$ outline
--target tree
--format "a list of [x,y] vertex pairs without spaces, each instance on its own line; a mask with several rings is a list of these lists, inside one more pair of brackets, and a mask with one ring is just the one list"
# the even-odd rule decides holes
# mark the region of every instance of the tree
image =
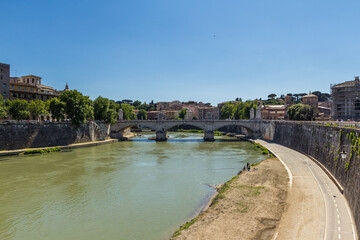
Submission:
[[9,114],[15,119],[19,120],[17,121],[28,119],[30,114],[28,102],[26,100],[14,99],[15,100],[7,101],[8,109]]
[[78,125],[86,122],[86,120],[90,120],[93,119],[94,114],[92,104],[92,102],[88,96],[82,96],[84,95],[76,90],[69,90],[71,91],[66,91],[62,93],[59,97],[61,101],[65,103],[65,113],[71,120],[73,124]]
[[52,98],[49,103],[49,110],[51,114],[53,119],[55,119],[59,122],[63,120],[64,120],[65,116],[64,117],[65,109],[65,103],[59,100],[61,99],[57,98]]
[[120,108],[120,105],[109,99],[99,96],[94,102],[94,116],[95,120],[100,120],[113,124],[115,123],[118,117],[118,113]]
[[252,101],[249,100],[245,102],[239,102],[235,104],[234,109],[234,118],[238,120],[239,119],[249,119],[250,117],[250,112],[251,108],[257,109],[257,102],[256,100]]
[[135,101],[134,101],[132,105],[133,105],[136,110],[138,106],[139,107],[141,105],[141,101],[137,100]]
[[312,106],[304,104],[299,103],[295,105],[289,108],[288,108],[287,112],[288,114],[289,120],[311,121],[314,120],[317,114],[315,108]]
[[149,107],[150,108],[148,104],[145,102],[138,106],[138,109],[142,109],[146,111],[149,111]]
[[268,97],[270,99],[274,99],[277,95],[273,93],[271,94],[269,94]]
[[2,96],[0,94],[0,118],[6,118],[7,116],[7,107],[6,107]]
[[324,102],[322,101],[328,101],[330,98],[331,97],[330,94],[326,93],[323,93],[319,91],[315,91],[313,92],[312,93],[312,94],[318,96],[318,101]]
[[147,112],[143,109],[139,110],[139,111],[137,115],[137,119],[142,120],[147,120]]
[[187,110],[188,109],[184,108],[180,110],[178,115],[179,117],[180,118],[184,120],[186,116],[187,112]]
[[45,102],[41,100],[34,100],[36,101],[31,101],[29,104],[29,110],[32,116],[37,117],[38,122],[39,120],[40,115],[42,115],[48,114],[48,111],[47,111]]
[[122,104],[121,106],[123,113],[123,119],[126,120],[135,120],[136,118],[136,116],[134,112],[133,111],[133,107],[131,105],[127,104]]
[[220,111],[221,119],[231,119],[233,118],[235,109],[234,108],[234,104],[230,103],[232,102],[227,102],[221,109]]

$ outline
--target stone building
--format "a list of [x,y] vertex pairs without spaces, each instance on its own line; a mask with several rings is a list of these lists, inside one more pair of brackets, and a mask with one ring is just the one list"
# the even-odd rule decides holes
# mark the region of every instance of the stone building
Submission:
[[199,114],[199,116],[198,116],[200,120],[212,120],[219,119],[219,108],[217,107],[200,107],[198,108]]
[[302,103],[305,104],[312,106],[317,110],[318,110],[318,96],[311,94],[309,94],[302,97]]
[[265,120],[281,120],[285,119],[286,112],[287,110],[287,106],[285,105],[264,105],[261,110],[261,118]]
[[165,114],[166,120],[175,120],[178,116],[179,111],[173,110],[167,110],[165,111],[161,111]]
[[14,98],[24,99],[29,101],[39,99],[45,101],[52,98],[60,95],[60,92],[53,88],[49,86],[43,85],[41,81],[43,78],[33,75],[26,75],[28,76],[16,77],[10,77],[10,99],[16,99]]
[[331,85],[332,106],[331,111],[331,118],[334,120],[355,120],[360,121],[360,83],[359,78],[357,75],[353,81],[348,81],[335,85]]
[[11,65],[7,64],[0,63],[0,93],[3,97],[4,98],[8,98],[10,95],[9,87],[10,83],[10,66]]
[[147,114],[147,119],[150,120],[157,120],[157,117],[159,113],[159,111],[148,111]]

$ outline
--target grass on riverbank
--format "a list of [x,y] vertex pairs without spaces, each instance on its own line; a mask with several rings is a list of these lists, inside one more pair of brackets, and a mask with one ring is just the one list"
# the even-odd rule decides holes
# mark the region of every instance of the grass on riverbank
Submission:
[[256,149],[260,150],[262,154],[267,155],[269,155],[269,157],[274,157],[274,155],[270,152],[269,151],[269,150],[260,144],[258,143],[254,143],[254,145],[255,149]]
[[[204,130],[194,129],[177,129],[176,132],[185,132],[200,133],[204,133]],[[225,134],[219,131],[214,131],[214,136],[221,136],[225,135]]]
[[62,150],[58,147],[53,147],[55,148],[51,148],[37,149],[24,151],[24,153],[25,155],[30,154],[40,154],[54,152],[58,152]]

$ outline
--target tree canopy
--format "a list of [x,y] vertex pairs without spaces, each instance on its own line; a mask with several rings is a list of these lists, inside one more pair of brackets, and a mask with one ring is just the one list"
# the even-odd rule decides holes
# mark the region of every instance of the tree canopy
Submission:
[[6,103],[8,110],[9,114],[15,119],[19,121],[20,120],[24,120],[28,119],[30,115],[29,106],[28,102],[25,100],[15,99],[11,101],[7,101]]
[[268,95],[269,100],[270,99],[274,99],[277,95],[273,93],[272,93]]
[[126,120],[134,120],[136,119],[136,115],[133,111],[133,106],[132,106],[128,104],[121,104],[121,108],[123,112],[123,119]]
[[65,103],[59,100],[61,99],[58,98],[53,98],[50,100],[49,109],[49,110],[52,116],[52,118],[56,119],[59,122],[63,120],[64,120],[65,116],[64,117],[65,107]]
[[288,108],[287,112],[288,114],[289,120],[310,121],[315,120],[316,114],[317,114],[315,108],[312,106],[300,103],[299,103],[295,105],[289,108]]
[[0,118],[6,118],[7,116],[7,107],[6,107],[2,96],[0,94]]
[[229,102],[225,103],[225,105],[221,108],[220,112],[221,116],[221,119],[237,119],[235,120],[244,119],[249,119],[250,117],[250,112],[251,108],[257,109],[257,101],[251,101],[249,100],[245,102],[238,102],[234,104],[235,103]]
[[42,115],[48,114],[48,110],[45,102],[41,100],[34,100],[36,101],[31,101],[29,104],[29,110],[32,116],[34,116],[38,118],[39,120],[39,116]]
[[109,123],[114,124],[116,121],[118,117],[118,113],[120,108],[120,105],[106,98],[99,96],[98,98],[94,100],[94,116],[95,120],[102,120]]
[[186,116],[187,112],[187,109],[184,108],[180,110],[178,114],[178,117],[184,120]]
[[143,109],[141,109],[137,114],[137,119],[142,120],[147,120],[147,112]]
[[65,104],[65,113],[71,120],[73,124],[78,125],[84,123],[89,119],[93,119],[94,114],[91,99],[87,96],[82,96],[84,95],[76,90],[72,90],[70,91],[66,91],[62,93],[59,97],[60,101],[64,102]]

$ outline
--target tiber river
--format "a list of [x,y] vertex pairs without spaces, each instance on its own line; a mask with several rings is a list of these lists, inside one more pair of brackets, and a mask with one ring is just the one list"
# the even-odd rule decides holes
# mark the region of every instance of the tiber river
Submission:
[[246,162],[255,163],[265,158],[249,143],[234,141],[203,142],[202,134],[190,133],[170,133],[170,139],[166,142],[158,142],[147,140],[152,134],[144,134],[128,141],[87,148],[76,149],[72,151],[39,155],[26,155],[0,158],[0,186],[0,239],[62,240],[66,239],[87,240],[111,239],[148,240],[169,239],[172,233],[181,225],[197,214],[216,191],[207,185],[223,183],[236,175]]

